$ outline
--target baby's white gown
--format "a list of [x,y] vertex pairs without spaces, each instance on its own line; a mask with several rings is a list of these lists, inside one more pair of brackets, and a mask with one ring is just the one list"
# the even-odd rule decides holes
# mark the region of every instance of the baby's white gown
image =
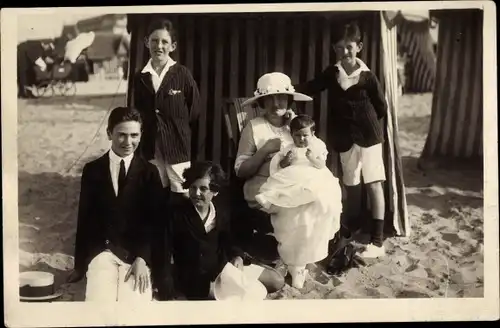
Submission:
[[[274,235],[278,242],[278,251],[283,261],[288,265],[301,266],[323,260],[328,254],[328,242],[340,228],[340,215],[342,211],[341,188],[338,180],[328,168],[316,169],[310,162],[305,155],[307,148],[299,148],[292,144],[286,147],[273,157],[270,170],[271,174],[266,183],[262,185],[256,199],[261,205],[271,213],[271,221],[274,228]],[[279,166],[279,160],[291,149],[296,155],[296,159],[291,165],[283,169]],[[327,152],[325,144],[319,138],[315,138],[309,147],[316,149],[317,154],[321,153],[326,157]]]

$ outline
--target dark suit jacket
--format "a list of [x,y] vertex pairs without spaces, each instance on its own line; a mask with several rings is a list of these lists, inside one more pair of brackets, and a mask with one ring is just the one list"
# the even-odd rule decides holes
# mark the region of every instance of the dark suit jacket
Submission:
[[81,272],[86,272],[88,265],[93,258],[107,248],[123,261],[130,264],[138,257],[143,258],[149,266],[151,262],[151,235],[155,222],[163,212],[162,185],[157,168],[136,154],[131,161],[127,174],[126,181],[122,194],[116,196],[112,183],[109,165],[109,151],[106,154],[84,166],[82,176],[77,228],[75,248],[75,269]]
[[387,110],[387,105],[385,99],[385,95],[377,78],[372,71],[361,72],[359,82],[346,90],[342,89],[337,80],[338,69],[335,65],[331,65],[311,81],[295,86],[296,90],[303,93],[313,95],[327,89],[330,93],[329,103],[331,108],[328,114],[327,144],[337,152],[346,152],[355,144],[364,147],[369,147],[384,141],[384,127],[382,119],[386,116]]
[[[206,233],[203,223],[191,202],[187,199],[172,209],[169,218],[156,230],[158,232],[153,250],[153,260],[152,273],[154,286],[158,289],[159,300],[165,300],[171,297],[168,285],[174,271],[179,278],[177,287],[189,298],[202,298],[208,296],[210,284],[222,270],[226,263],[238,255],[243,256],[243,252],[234,244],[230,230],[229,214],[224,207],[216,204],[216,225],[210,232]],[[170,258],[172,254],[175,268],[170,265]]]
[[175,63],[167,72],[158,90],[155,94],[150,73],[137,73],[134,78],[134,90],[133,99],[134,107],[140,112],[143,119],[143,133],[139,149],[143,157],[149,160],[154,157],[156,139],[158,135],[163,139],[161,149],[168,163],[173,164],[190,161],[192,155],[197,156],[196,138],[191,134],[197,131],[200,108],[198,87],[189,70],[185,66]]

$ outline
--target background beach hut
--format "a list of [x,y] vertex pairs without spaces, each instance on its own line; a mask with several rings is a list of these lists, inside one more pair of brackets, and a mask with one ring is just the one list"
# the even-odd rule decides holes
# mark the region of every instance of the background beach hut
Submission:
[[85,54],[91,68],[91,73],[98,79],[106,79],[110,78],[114,79],[123,77],[123,67],[127,62],[129,53],[130,41],[127,35],[121,34],[117,34],[110,32],[95,32],[95,37],[93,43],[85,50]]
[[[403,184],[401,161],[397,139],[398,132],[396,119],[397,97],[397,76],[396,67],[397,47],[396,28],[389,25],[387,15],[378,11],[359,11],[353,12],[264,13],[198,14],[129,14],[127,19],[131,42],[129,71],[131,75],[140,71],[147,62],[148,52],[144,44],[147,26],[151,20],[160,17],[171,19],[177,28],[179,39],[175,58],[190,69],[200,88],[201,100],[204,108],[196,138],[199,159],[210,159],[221,163],[230,172],[234,157],[224,124],[223,109],[229,99],[252,96],[259,75],[272,71],[281,71],[289,75],[294,83],[303,82],[314,77],[334,60],[331,44],[332,37],[346,22],[357,21],[363,32],[364,49],[361,57],[380,79],[386,93],[390,114],[385,121],[387,142],[384,147],[384,155],[387,173],[386,194],[386,226],[389,233],[408,237],[410,230]],[[332,100],[326,91],[315,101],[297,109],[313,116],[317,123],[319,136],[324,137],[327,128],[329,104]],[[129,78],[127,101],[129,105],[133,104],[133,79]],[[338,157],[333,154],[331,162],[332,171],[339,176]]]
[[403,87],[405,92],[416,93],[432,92],[434,87],[436,71],[436,59],[435,48],[436,40],[432,37],[431,29],[436,27],[435,23],[431,18],[428,11],[421,11],[409,13],[404,11],[400,11],[392,13],[391,21],[397,26],[398,46],[401,53],[406,55],[405,76],[405,83]]
[[439,31],[437,53],[437,68],[436,83],[433,94],[431,122],[428,137],[420,161],[420,165],[426,165],[450,162],[450,158],[461,159],[457,162],[469,162],[482,167],[483,143],[483,20],[483,10],[467,9],[465,10],[446,10],[432,11],[431,15],[439,21]]

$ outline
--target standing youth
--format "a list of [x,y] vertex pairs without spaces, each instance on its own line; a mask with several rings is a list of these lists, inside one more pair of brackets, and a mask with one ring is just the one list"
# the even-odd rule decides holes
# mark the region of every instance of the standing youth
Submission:
[[349,239],[354,228],[352,224],[358,214],[353,210],[359,207],[359,202],[356,191],[361,182],[361,175],[367,187],[371,208],[370,232],[371,236],[371,242],[365,252],[360,255],[364,257],[378,257],[386,254],[383,245],[383,233],[385,210],[385,202],[382,182],[386,180],[382,149],[384,138],[383,126],[380,120],[386,116],[387,108],[385,97],[380,84],[374,73],[357,56],[362,49],[361,34],[357,24],[347,24],[342,35],[335,41],[334,46],[337,60],[336,64],[329,66],[318,76],[312,80],[296,87],[301,93],[314,94],[329,89],[334,98],[331,112],[329,140],[330,145],[336,152],[340,153],[343,175],[343,181],[347,188],[348,207],[347,218],[348,227],[342,226],[340,230],[340,238]]
[[145,42],[150,54],[150,59],[142,71],[136,74],[134,82],[134,106],[140,111],[144,121],[143,137],[139,148],[142,155],[145,159],[150,160],[158,167],[164,188],[170,186],[171,200],[176,201],[182,196],[187,197],[187,191],[182,186],[184,181],[182,174],[186,168],[190,167],[191,159],[197,155],[192,148],[192,132],[196,127],[200,111],[199,100],[199,92],[196,82],[187,68],[174,60],[169,56],[177,48],[177,34],[170,20],[159,20],[152,22],[148,29],[147,36]]

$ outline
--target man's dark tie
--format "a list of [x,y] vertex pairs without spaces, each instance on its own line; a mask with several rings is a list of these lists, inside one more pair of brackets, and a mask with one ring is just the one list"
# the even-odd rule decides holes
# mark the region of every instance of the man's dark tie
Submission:
[[120,195],[123,189],[125,182],[126,175],[125,164],[124,160],[122,159],[120,163],[120,168],[118,178],[118,195]]

